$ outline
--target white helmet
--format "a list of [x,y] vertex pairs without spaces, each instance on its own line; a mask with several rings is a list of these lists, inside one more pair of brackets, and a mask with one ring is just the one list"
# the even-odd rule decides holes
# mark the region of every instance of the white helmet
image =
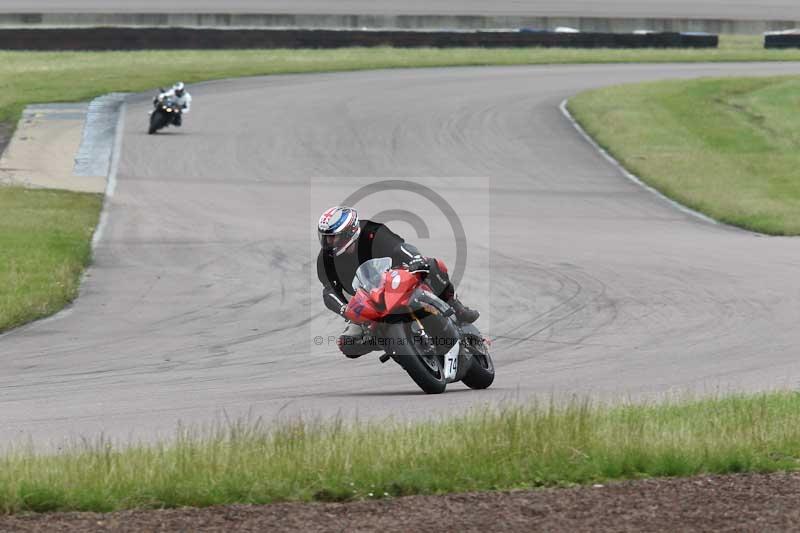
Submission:
[[341,206],[335,206],[326,210],[319,219],[318,226],[318,234],[322,250],[329,254],[337,256],[342,254],[346,250],[357,240],[360,234],[360,226],[357,211],[353,208]]
[[184,93],[185,89],[185,87],[184,83],[179,81],[174,84],[173,89],[174,93],[179,97],[182,97]]

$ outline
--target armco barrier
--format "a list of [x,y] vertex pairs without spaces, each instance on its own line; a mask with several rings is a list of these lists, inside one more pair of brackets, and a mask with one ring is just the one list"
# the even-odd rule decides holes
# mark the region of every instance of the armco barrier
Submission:
[[708,34],[670,33],[623,34],[607,33],[565,33],[530,31],[485,31],[472,32],[450,31],[402,31],[275,29],[145,28],[106,27],[96,28],[0,29],[0,49],[13,50],[132,50],[155,49],[241,49],[264,48],[322,48],[391,46],[398,47],[532,47],[629,48],[705,48],[718,46],[718,36]]
[[800,48],[800,34],[796,33],[787,33],[783,34],[771,34],[765,35],[764,48]]

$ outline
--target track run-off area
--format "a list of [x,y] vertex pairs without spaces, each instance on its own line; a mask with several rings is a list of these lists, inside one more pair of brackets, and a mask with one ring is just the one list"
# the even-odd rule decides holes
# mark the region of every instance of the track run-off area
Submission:
[[[0,336],[0,445],[23,440],[54,444],[82,436],[129,440],[171,436],[178,424],[201,425],[245,418],[269,421],[298,415],[368,419],[420,419],[451,415],[481,404],[576,395],[608,399],[653,398],[673,391],[706,394],[796,387],[800,381],[800,305],[800,239],[761,236],[694,218],[627,179],[583,138],[558,108],[563,100],[583,90],[613,83],[711,76],[800,74],[800,63],[763,64],[621,65],[460,68],[280,76],[213,82],[193,86],[194,106],[183,127],[150,137],[145,132],[151,94],[133,96],[126,105],[114,193],[106,202],[107,220],[79,298],[69,311]],[[333,345],[314,346],[313,337],[339,334],[344,324],[324,308],[314,273],[317,203],[337,204],[358,184],[388,179],[420,179],[435,186],[470,228],[487,226],[485,238],[471,247],[460,291],[465,302],[483,311],[478,324],[492,340],[498,378],[489,391],[471,391],[456,383],[442,396],[424,396],[395,363],[381,365],[374,354],[347,361]],[[400,194],[358,204],[365,216],[392,208],[421,209],[412,197]],[[397,229],[429,256],[449,250],[445,232],[420,240],[405,225]]]

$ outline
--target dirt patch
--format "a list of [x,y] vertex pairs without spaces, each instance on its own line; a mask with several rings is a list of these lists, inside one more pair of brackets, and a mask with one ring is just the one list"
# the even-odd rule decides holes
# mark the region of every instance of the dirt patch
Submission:
[[347,503],[294,503],[257,506],[223,506],[200,509],[180,509],[149,511],[127,511],[107,514],[85,513],[61,513],[0,517],[0,531],[219,531],[301,531],[312,532],[343,531],[506,531],[735,531],[796,530],[800,527],[800,473],[778,473],[649,480],[617,483],[605,486],[438,496],[419,496]]

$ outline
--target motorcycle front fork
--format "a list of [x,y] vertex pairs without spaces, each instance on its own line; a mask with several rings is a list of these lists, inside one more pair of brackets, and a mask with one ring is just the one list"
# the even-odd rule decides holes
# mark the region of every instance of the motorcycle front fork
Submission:
[[[412,313],[413,322],[411,324],[412,338],[408,341],[415,343],[419,343],[420,352],[423,354],[433,354],[433,345],[430,338],[418,317]],[[388,353],[384,353],[379,358],[382,363],[387,362],[391,357]]]
[[418,317],[412,313],[414,321],[411,325],[412,333],[416,336],[410,341],[420,343],[420,351],[424,354],[432,354],[434,347],[432,342],[424,327]]

